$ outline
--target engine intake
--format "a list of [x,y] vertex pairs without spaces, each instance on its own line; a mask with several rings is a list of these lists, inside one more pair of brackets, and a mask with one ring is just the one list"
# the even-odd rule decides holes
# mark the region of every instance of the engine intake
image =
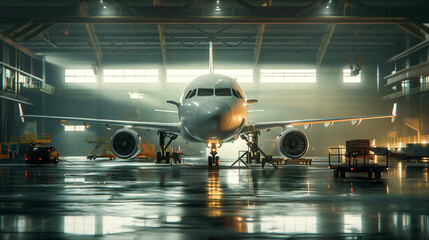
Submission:
[[301,157],[302,156],[307,152],[309,144],[307,136],[301,131],[297,129],[293,128],[285,131],[281,133],[281,135],[277,138],[276,143],[277,150],[285,157],[292,158],[292,159]]
[[139,152],[140,154],[142,144],[142,140],[139,134],[136,132],[130,129],[125,128],[117,131],[112,135],[110,142],[111,149],[112,151],[117,157],[126,159],[135,157]]

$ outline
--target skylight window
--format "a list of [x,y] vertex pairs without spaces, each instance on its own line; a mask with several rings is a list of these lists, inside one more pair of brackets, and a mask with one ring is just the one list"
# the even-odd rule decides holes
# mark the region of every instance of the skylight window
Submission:
[[261,76],[260,78],[261,82],[270,83],[316,83],[316,69],[261,69]]

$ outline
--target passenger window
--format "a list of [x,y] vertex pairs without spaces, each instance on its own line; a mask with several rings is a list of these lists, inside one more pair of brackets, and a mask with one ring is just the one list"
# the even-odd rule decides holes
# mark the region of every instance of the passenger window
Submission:
[[215,89],[215,95],[218,96],[231,96],[231,89],[229,88],[217,88],[219,89]]
[[239,95],[238,95],[236,90],[234,89],[232,89],[233,94],[236,98],[240,98]]
[[192,91],[191,89],[186,96],[185,99],[189,98],[190,95]]
[[199,88],[198,90],[198,94],[196,95],[201,96],[212,96],[213,94],[213,89],[203,88]]
[[193,98],[191,97],[195,96],[196,92],[197,89],[193,89],[195,90],[192,90],[192,92],[189,97],[189,98]]

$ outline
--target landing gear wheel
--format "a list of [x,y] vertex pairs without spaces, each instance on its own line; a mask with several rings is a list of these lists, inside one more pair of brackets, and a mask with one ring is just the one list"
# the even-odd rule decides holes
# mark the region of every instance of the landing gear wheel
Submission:
[[371,171],[369,172],[368,173],[368,178],[371,179],[372,179],[372,175],[373,175]]
[[161,161],[161,152],[157,152],[157,156],[156,163],[161,163],[162,159]]
[[211,157],[210,155],[208,158],[208,166],[211,167],[212,167],[213,159],[212,155]]
[[341,178],[345,178],[346,174],[346,172],[344,171],[342,171],[340,172]]
[[375,173],[375,179],[380,179],[382,174],[380,174],[382,173],[378,171],[376,172]]
[[169,165],[171,157],[170,155],[170,152],[166,152],[166,156],[165,163],[168,163]]
[[339,177],[339,171],[338,170],[334,170],[334,177],[337,178]]
[[219,156],[217,156],[215,157],[216,165],[217,166],[221,165],[220,164],[220,160]]
[[256,154],[256,163],[261,163],[261,155],[258,151]]

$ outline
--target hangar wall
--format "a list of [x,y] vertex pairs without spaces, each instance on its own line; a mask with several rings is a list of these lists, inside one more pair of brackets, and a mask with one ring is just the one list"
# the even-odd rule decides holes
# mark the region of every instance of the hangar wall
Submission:
[[[379,101],[380,94],[377,88],[377,65],[380,65],[380,76],[386,76],[391,70],[385,62],[396,50],[385,51],[379,50],[362,50],[362,82],[358,84],[346,84],[342,82],[342,68],[348,68],[348,52],[332,50],[327,52],[321,67],[317,71],[317,83],[295,84],[288,83],[276,84],[260,83],[256,74],[254,83],[242,83],[248,97],[259,99],[259,104],[251,105],[251,109],[264,109],[264,113],[249,113],[249,121],[264,121],[346,116],[389,113],[394,101]],[[34,102],[35,106],[25,106],[25,112],[31,113],[55,115],[170,122],[177,122],[177,115],[165,113],[155,113],[153,109],[168,109],[173,110],[174,106],[165,103],[166,100],[178,100],[185,84],[177,83],[166,83],[164,78],[159,84],[113,84],[101,83],[85,85],[64,82],[64,72],[66,68],[91,68],[91,63],[87,62],[87,57],[76,54],[70,54],[65,57],[52,54],[45,57],[47,61],[45,65],[46,83],[55,86],[55,94],[24,93]],[[396,127],[387,120],[363,121],[359,127],[352,127],[347,123],[339,123],[328,129],[317,125],[306,131],[310,139],[310,153],[322,155],[326,155],[327,147],[342,144],[348,139],[363,138],[377,138],[377,145],[387,145],[387,132]],[[93,146],[86,144],[84,140],[86,135],[112,134],[102,126],[93,125],[84,132],[65,132],[63,127],[54,120],[39,121],[38,132],[51,132],[54,144],[63,155],[81,155],[90,152]],[[259,68],[270,68],[309,67],[314,66],[315,51],[291,51],[285,54],[268,50],[261,53]],[[149,67],[162,68],[157,63],[161,62],[160,54],[131,53],[118,55],[104,54],[104,67],[128,68],[133,67]],[[185,52],[172,49],[168,54],[168,67],[206,68],[208,55],[206,50],[194,50]],[[16,103],[2,99],[2,141],[6,141],[12,135],[20,134],[24,126],[19,121]],[[230,67],[245,68],[253,68],[252,55],[247,51],[233,51],[220,50],[215,52],[215,67],[222,68]],[[418,110],[423,110],[428,98],[424,96],[407,96],[402,99],[398,111],[402,118],[415,115],[414,107],[420,101]],[[184,147],[192,154],[204,153],[204,146],[177,141],[172,145]],[[144,99],[132,102],[129,97],[128,92],[136,89],[146,94]],[[2,62],[17,63],[7,57],[11,48],[3,44],[2,51]],[[274,139],[280,128],[263,134],[261,139]],[[153,144],[159,143],[155,132],[143,131]],[[32,60],[35,69],[31,70],[35,74],[41,75],[42,65],[36,60]],[[271,142],[261,141],[265,149],[271,148]],[[428,126],[423,124],[422,132],[427,132]],[[408,134],[407,130],[400,130],[398,134]],[[25,60],[30,57],[20,57]]]

